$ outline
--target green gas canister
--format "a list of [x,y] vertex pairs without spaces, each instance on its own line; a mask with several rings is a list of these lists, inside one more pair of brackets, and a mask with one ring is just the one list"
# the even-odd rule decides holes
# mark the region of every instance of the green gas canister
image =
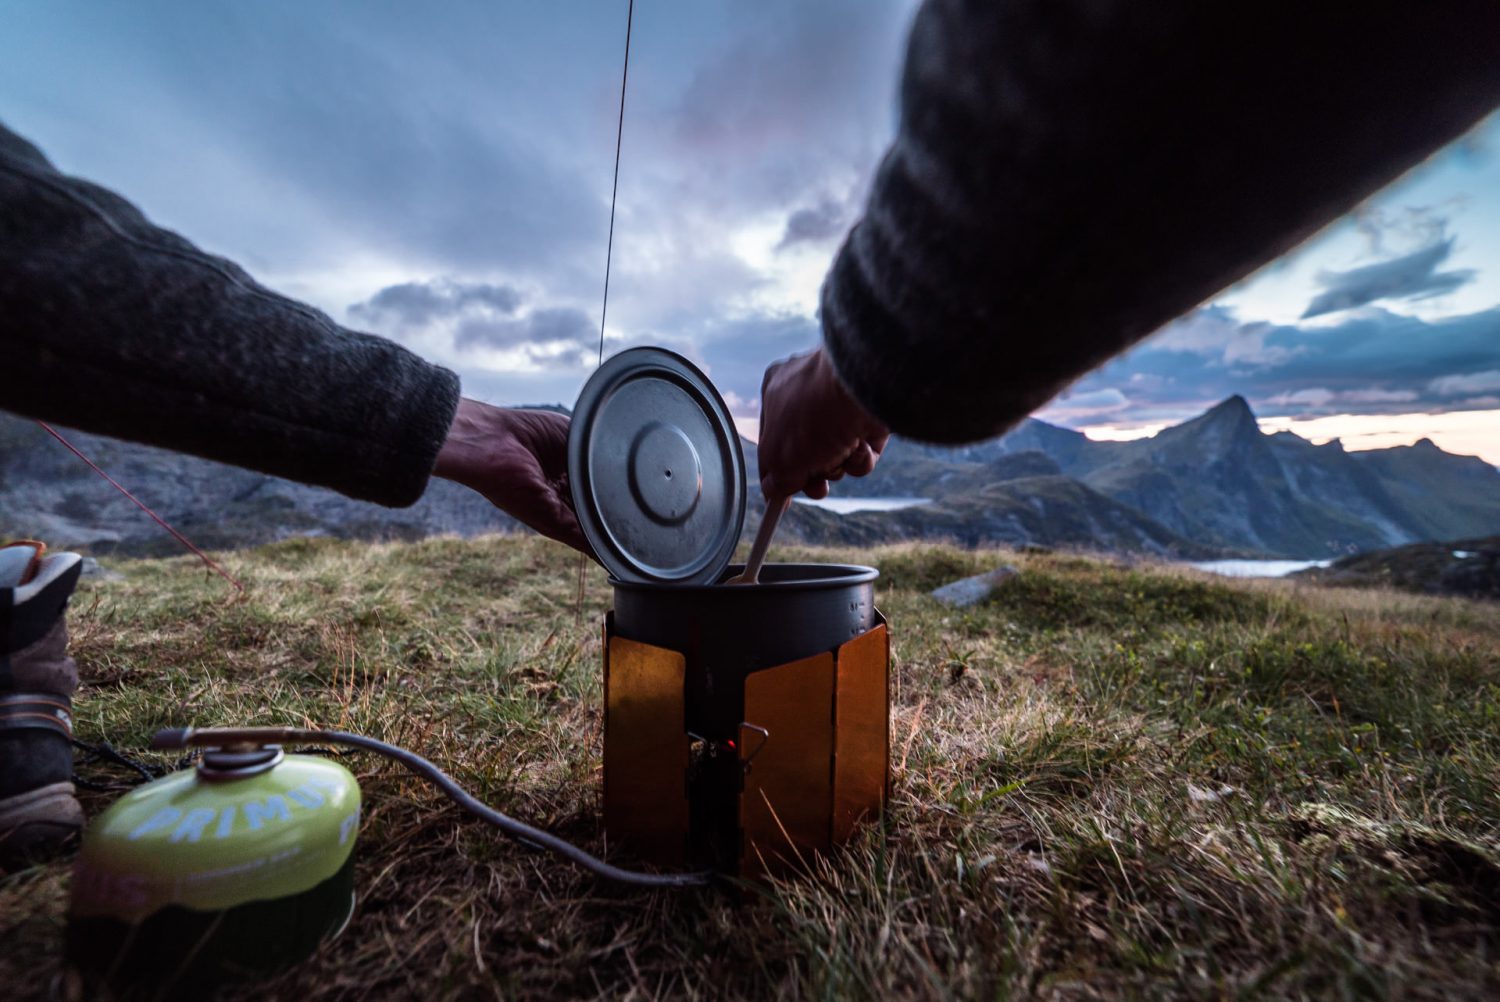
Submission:
[[84,983],[127,995],[179,996],[280,971],[307,957],[346,926],[354,906],[353,861],[362,795],[354,776],[338,763],[317,756],[284,754],[278,746],[246,745],[207,749],[198,765],[136,788],[105,811],[86,831],[76,863],[68,924],[67,965]]

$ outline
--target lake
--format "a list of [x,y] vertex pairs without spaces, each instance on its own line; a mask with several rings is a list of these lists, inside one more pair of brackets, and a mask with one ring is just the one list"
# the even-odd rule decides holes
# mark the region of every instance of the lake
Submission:
[[1332,560],[1282,560],[1226,559],[1193,563],[1188,564],[1197,569],[1225,576],[1245,578],[1268,578],[1281,577],[1312,567],[1327,567]]
[[795,501],[841,514],[868,511],[890,511],[927,504],[932,499],[916,497],[868,497],[864,498],[846,497],[829,497],[819,500],[798,496]]

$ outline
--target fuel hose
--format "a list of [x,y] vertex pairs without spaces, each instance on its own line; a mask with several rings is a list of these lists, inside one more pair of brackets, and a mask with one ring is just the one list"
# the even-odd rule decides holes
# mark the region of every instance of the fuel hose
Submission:
[[198,728],[161,729],[151,739],[151,748],[159,750],[297,743],[338,745],[371,751],[396,761],[441,790],[454,803],[512,838],[545,849],[605,879],[627,885],[645,888],[687,888],[708,886],[718,875],[711,871],[664,874],[643,873],[617,867],[552,834],[512,818],[478,800],[432,762],[408,750],[369,737],[347,732],[282,727]]

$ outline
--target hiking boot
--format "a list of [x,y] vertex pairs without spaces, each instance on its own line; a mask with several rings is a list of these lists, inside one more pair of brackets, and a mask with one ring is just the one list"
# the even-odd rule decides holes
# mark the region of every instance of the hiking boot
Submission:
[[45,857],[73,841],[83,825],[83,815],[71,781],[73,760],[71,698],[79,682],[75,663],[66,653],[67,637],[64,612],[82,570],[82,557],[71,553],[45,554],[42,544],[24,543],[0,547],[0,868],[11,869]]

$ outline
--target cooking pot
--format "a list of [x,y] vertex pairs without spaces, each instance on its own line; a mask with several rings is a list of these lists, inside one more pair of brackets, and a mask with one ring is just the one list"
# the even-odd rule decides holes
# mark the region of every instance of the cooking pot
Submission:
[[[708,738],[733,739],[743,716],[743,684],[750,673],[830,651],[870,630],[875,625],[874,584],[879,572],[867,566],[831,564],[766,564],[757,585],[712,585],[691,586],[611,580],[614,591],[614,631],[617,636],[680,652],[686,660],[686,725],[690,731]],[[728,566],[720,580],[736,576],[743,567]]]

